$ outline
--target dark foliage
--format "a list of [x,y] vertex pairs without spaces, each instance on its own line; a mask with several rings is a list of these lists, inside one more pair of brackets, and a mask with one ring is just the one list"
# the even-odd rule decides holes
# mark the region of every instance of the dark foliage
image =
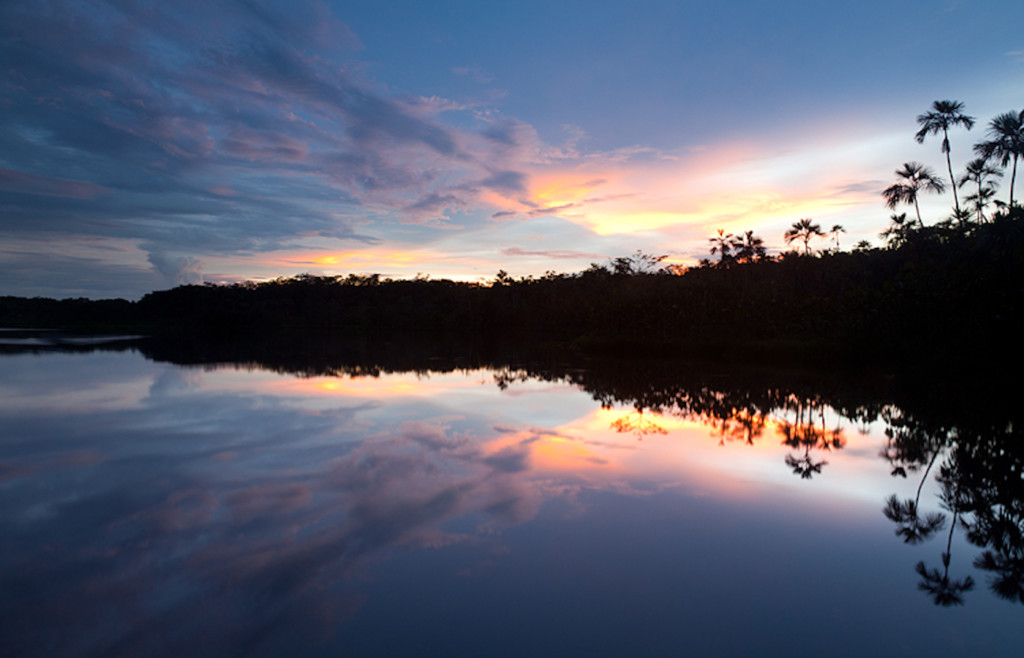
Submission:
[[252,336],[312,330],[352,339],[413,334],[457,337],[481,342],[511,340],[566,347],[593,353],[695,353],[717,348],[727,360],[774,354],[814,361],[826,357],[919,361],[1015,357],[1014,343],[1024,326],[1024,212],[1016,206],[983,225],[929,227],[911,231],[892,248],[823,253],[819,257],[786,253],[782,257],[693,268],[680,273],[659,266],[659,259],[641,254],[577,273],[515,279],[501,275],[491,285],[443,280],[385,280],[376,275],[336,277],[306,275],[260,283],[185,286],[149,294],[137,302],[0,298],[0,326],[43,326],[70,329],[128,328],[153,334],[190,334],[209,337]]

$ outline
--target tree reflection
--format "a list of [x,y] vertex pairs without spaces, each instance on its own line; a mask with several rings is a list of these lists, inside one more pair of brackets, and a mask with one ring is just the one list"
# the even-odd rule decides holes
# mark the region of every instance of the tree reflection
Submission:
[[755,440],[762,436],[768,420],[765,415],[752,408],[738,410],[730,417],[719,419],[717,423],[712,422],[712,436],[720,437],[720,445],[724,445],[725,441],[742,441],[748,445],[753,445]]
[[918,544],[928,539],[936,532],[942,529],[945,523],[945,515],[938,513],[931,513],[921,516],[918,512],[917,502],[909,499],[901,502],[895,494],[886,499],[886,505],[883,511],[886,517],[898,525],[896,535],[902,538],[907,544]]
[[974,586],[974,582],[970,575],[961,580],[951,580],[948,575],[949,561],[949,553],[942,553],[942,560],[944,568],[941,572],[936,568],[928,569],[923,561],[919,561],[914,569],[922,578],[917,587],[931,596],[935,604],[943,606],[963,605],[963,592],[970,591]]
[[965,507],[971,514],[965,524],[968,542],[985,550],[974,560],[974,566],[990,574],[989,587],[999,597],[1013,602],[1024,603],[1024,474],[1024,440],[1016,424],[1001,427],[990,427],[973,442],[959,446],[957,452],[958,474],[965,496]]
[[[842,425],[848,422],[863,430],[881,422],[886,437],[879,453],[894,478],[919,480],[908,497],[894,493],[884,498],[883,515],[896,525],[895,535],[907,544],[921,544],[948,530],[946,547],[936,568],[922,562],[915,568],[922,588],[942,606],[962,603],[975,582],[970,576],[950,576],[953,535],[960,530],[978,551],[972,565],[985,574],[991,591],[1007,601],[1024,602],[1024,410],[1013,387],[1000,386],[999,378],[945,373],[922,375],[863,372],[857,378],[840,371],[827,373],[777,368],[750,369],[744,354],[717,354],[714,363],[665,359],[631,360],[606,358],[578,361],[563,352],[553,354],[528,345],[509,349],[478,345],[471,349],[453,338],[450,343],[408,344],[397,341],[379,349],[366,345],[304,343],[301,351],[292,344],[226,344],[197,351],[184,344],[145,347],[176,363],[237,363],[305,376],[320,375],[353,377],[376,376],[390,372],[431,372],[489,368],[500,390],[533,379],[576,386],[588,392],[602,407],[633,409],[612,424],[612,429],[642,438],[666,432],[657,419],[661,414],[704,424],[721,444],[753,445],[774,430],[788,450],[784,466],[803,479],[821,477],[833,454],[847,444]],[[940,509],[930,509],[925,483],[938,482]]]
[[637,436],[638,440],[642,440],[644,436],[652,434],[666,434],[669,432],[652,420],[645,417],[643,411],[636,411],[634,410],[612,422],[610,426],[618,432],[623,433],[631,432]]
[[[939,449],[934,449],[919,483],[913,500],[908,499],[901,502],[895,494],[888,498],[883,513],[898,526],[896,532],[907,544],[918,544],[929,538],[944,526],[945,516],[940,513],[931,513],[921,516],[919,512],[920,498],[923,486],[939,454]],[[905,442],[896,439],[900,436],[890,425],[885,431],[890,444],[881,454],[892,463],[897,463],[901,460],[907,460],[907,456],[901,453],[901,447],[905,446]],[[912,463],[906,468],[901,466],[894,468],[892,474],[906,477],[906,470],[916,470],[917,466]]]
[[975,559],[974,567],[991,572],[996,576],[990,581],[991,590],[1001,598],[1015,602],[1024,603],[1024,562],[1021,558],[1018,551],[1018,555],[1012,556],[1002,552],[987,550]]
[[[563,379],[583,387],[605,406],[629,403],[636,411],[619,422],[620,431],[642,431],[646,412],[671,415],[706,424],[722,446],[728,441],[753,445],[772,425],[789,451],[784,464],[804,480],[822,475],[830,454],[845,447],[844,422],[864,428],[881,421],[886,439],[879,454],[895,478],[917,478],[912,496],[904,498],[894,493],[885,499],[882,514],[896,525],[895,534],[906,544],[922,544],[947,529],[947,541],[938,566],[931,567],[923,560],[915,567],[920,587],[939,605],[960,605],[975,586],[974,576],[950,574],[953,537],[959,529],[971,544],[983,550],[973,561],[974,567],[990,574],[990,590],[1003,599],[1024,603],[1024,462],[1023,410],[1006,391],[980,388],[975,380],[969,387],[937,392],[934,386],[915,386],[914,390],[929,391],[925,397],[894,397],[888,392],[867,394],[818,380],[811,386],[798,379],[781,383],[778,375],[758,376],[748,373],[732,379],[717,368],[712,371],[634,368],[617,361],[597,367],[564,372]],[[929,479],[938,483],[941,510],[928,510],[924,492]],[[544,370],[542,376],[552,378],[551,370]]]
[[943,508],[952,513],[952,519],[947,539],[946,550],[940,555],[944,570],[928,569],[923,561],[917,563],[915,570],[922,578],[918,585],[919,589],[929,594],[936,605],[949,606],[963,604],[963,593],[972,590],[975,584],[971,575],[960,579],[954,579],[949,576],[953,535],[959,518],[965,508],[967,501],[961,486],[958,464],[955,457],[943,464],[938,480],[941,485],[940,499]]
[[[828,463],[825,459],[816,460],[810,453],[815,449],[825,451],[841,449],[846,443],[841,428],[828,429],[826,425],[824,405],[819,402],[794,397],[790,401],[790,406],[795,412],[796,417],[794,421],[785,421],[780,424],[779,430],[783,437],[783,445],[803,450],[803,454],[788,454],[784,460],[794,473],[805,479],[810,479],[815,475],[820,474],[824,465]],[[819,427],[813,419],[816,414],[821,419]]]
[[889,440],[881,455],[898,467],[893,469],[893,476],[903,476],[927,463],[914,498],[902,501],[894,494],[887,499],[883,514],[898,525],[896,533],[908,543],[918,543],[926,540],[944,527],[945,515],[937,512],[923,514],[920,510],[922,488],[940,455],[945,454],[935,480],[941,486],[938,496],[941,507],[952,515],[945,551],[941,555],[942,568],[929,568],[921,561],[914,568],[921,578],[919,588],[927,593],[938,606],[963,605],[965,593],[974,588],[973,577],[953,578],[949,575],[953,535],[958,527],[965,531],[967,541],[983,550],[973,561],[974,568],[991,573],[990,588],[998,597],[1024,604],[1024,481],[1021,476],[1024,459],[1019,423],[1001,422],[986,416],[958,425],[931,423],[904,413],[884,413],[889,423],[886,433]]

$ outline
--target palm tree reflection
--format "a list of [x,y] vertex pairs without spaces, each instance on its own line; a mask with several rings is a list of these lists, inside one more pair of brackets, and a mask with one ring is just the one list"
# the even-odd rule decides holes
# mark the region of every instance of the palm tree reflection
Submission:
[[1017,556],[1004,552],[986,550],[974,560],[974,567],[994,573],[995,577],[990,583],[991,590],[1001,598],[1013,602],[1024,603],[1024,560],[1019,553],[1020,544],[1018,544]]
[[901,428],[889,435],[898,439],[883,453],[887,458],[897,456],[913,470],[931,453],[915,498],[902,501],[894,494],[888,498],[882,513],[898,525],[896,533],[908,543],[916,544],[926,540],[944,527],[945,515],[940,513],[921,514],[919,506],[922,488],[940,451],[947,454],[935,479],[940,486],[940,506],[952,515],[945,551],[941,553],[942,568],[928,568],[922,560],[914,569],[920,577],[919,588],[927,593],[938,606],[963,605],[965,593],[974,588],[973,577],[951,578],[949,574],[953,536],[957,527],[963,528],[970,543],[985,550],[973,560],[974,567],[991,573],[990,588],[999,598],[1024,604],[1024,482],[1020,475],[1024,459],[1019,433],[1012,423],[1000,426],[996,424],[970,432],[963,428],[934,427],[926,430],[920,421],[903,418]]
[[[1024,604],[1024,445],[1022,407],[1001,388],[966,391],[960,388],[940,398],[932,390],[926,399],[911,396],[896,403],[892,397],[851,394],[838,385],[820,386],[795,379],[782,386],[776,379],[756,373],[735,380],[723,367],[707,372],[652,368],[648,362],[643,369],[611,367],[603,363],[562,373],[558,376],[589,391],[604,408],[627,404],[634,409],[611,424],[619,432],[632,432],[638,437],[666,433],[655,420],[659,414],[704,423],[721,445],[731,442],[753,445],[773,425],[788,451],[784,465],[805,480],[822,474],[830,453],[846,447],[843,424],[848,421],[865,433],[877,421],[884,427],[885,442],[878,455],[888,463],[892,477],[918,479],[913,496],[890,495],[884,500],[883,515],[896,525],[895,533],[906,545],[922,544],[947,529],[946,549],[940,553],[941,565],[931,567],[923,560],[914,567],[921,587],[937,605],[959,605],[975,585],[974,577],[950,575],[953,536],[960,527],[969,543],[981,549],[972,564],[990,575],[990,590],[1003,599]],[[924,491],[929,478],[938,485],[941,510],[928,511]],[[514,368],[497,380],[500,386],[519,376]]]
[[712,436],[720,437],[719,445],[724,445],[726,441],[742,441],[748,445],[753,445],[756,438],[762,437],[767,421],[767,417],[753,408],[743,408],[735,411],[733,415],[716,420],[711,418]]
[[[845,444],[842,430],[838,425],[833,429],[827,429],[825,415],[825,406],[819,402],[791,396],[788,406],[795,411],[796,420],[780,422],[779,430],[783,437],[783,445],[803,450],[803,454],[788,454],[784,460],[794,473],[805,479],[810,479],[815,475],[820,474],[824,465],[828,463],[825,459],[815,460],[810,453],[814,449],[828,451],[841,449]],[[813,419],[815,414],[820,418],[820,428]]]
[[922,578],[917,587],[931,596],[935,604],[947,607],[954,605],[964,605],[963,593],[971,590],[974,586],[974,582],[970,575],[961,580],[950,579],[948,575],[949,559],[949,553],[942,553],[942,559],[944,567],[942,572],[935,568],[929,570],[922,560],[917,563],[915,570]]
[[886,501],[886,505],[883,511],[886,517],[898,525],[896,535],[902,538],[907,544],[918,544],[928,539],[936,532],[942,529],[945,524],[945,515],[938,513],[931,513],[921,516],[918,511],[917,502],[909,499],[901,502],[894,493]]
[[938,569],[928,569],[923,561],[917,563],[915,570],[922,578],[918,585],[919,589],[929,594],[937,606],[963,605],[963,593],[974,589],[974,580],[970,575],[960,579],[951,579],[949,575],[952,541],[957,522],[967,503],[967,498],[961,488],[958,465],[955,457],[942,466],[938,480],[942,486],[940,497],[943,507],[953,514],[947,539],[946,550],[940,555],[943,566],[941,573]]

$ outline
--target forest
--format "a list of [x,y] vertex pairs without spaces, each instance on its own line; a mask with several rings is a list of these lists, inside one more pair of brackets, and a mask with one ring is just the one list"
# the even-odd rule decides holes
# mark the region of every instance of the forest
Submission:
[[[774,256],[766,254],[763,239],[748,231],[738,237],[722,230],[709,239],[709,257],[690,268],[664,265],[664,256],[636,252],[581,271],[515,278],[500,270],[491,281],[463,282],[420,276],[414,279],[389,279],[378,274],[312,275],[226,285],[187,285],[150,293],[137,301],[0,297],[0,326],[78,331],[128,332],[193,340],[233,340],[274,337],[286,341],[302,336],[377,342],[418,338],[474,345],[523,345],[589,354],[696,355],[728,361],[759,359],[936,362],[1014,361],[1020,353],[1017,343],[1024,327],[1024,210],[1013,197],[1017,161],[1024,150],[1024,111],[1003,113],[989,122],[986,139],[973,146],[977,156],[957,178],[950,158],[949,129],[975,125],[958,101],[938,101],[918,119],[917,142],[937,134],[949,174],[948,182],[919,162],[908,162],[896,171],[897,182],[880,193],[893,213],[877,247],[863,241],[847,252],[839,248],[840,225],[826,231],[811,219],[796,220],[783,237],[794,248]],[[952,215],[927,226],[920,215],[918,196],[947,190],[953,190]],[[996,200],[997,181],[1009,169],[1009,200]],[[915,217],[894,213],[903,204],[914,208]],[[812,250],[814,240],[833,245]]]
[[501,272],[490,285],[440,279],[388,280],[373,275],[303,276],[258,283],[183,286],[148,294],[138,301],[110,300],[0,298],[0,325],[204,337],[212,339],[312,333],[346,339],[391,340],[408,335],[480,342],[522,342],[596,353],[660,354],[715,351],[723,359],[742,359],[756,352],[814,359],[826,354],[839,357],[892,359],[969,358],[1015,355],[1024,324],[1024,213],[1017,207],[996,214],[985,224],[917,229],[884,248],[810,254],[788,252],[777,258],[738,260],[677,271],[660,265],[659,258],[639,253],[579,272],[513,279]]

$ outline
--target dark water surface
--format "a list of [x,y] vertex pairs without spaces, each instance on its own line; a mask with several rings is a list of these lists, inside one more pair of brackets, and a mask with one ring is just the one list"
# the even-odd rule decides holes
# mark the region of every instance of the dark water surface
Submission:
[[756,380],[670,378],[633,369],[419,368],[417,373],[368,368],[267,369],[257,363],[184,366],[150,360],[137,351],[81,351],[0,355],[0,656],[377,656],[1018,655],[1024,643],[1024,509],[1020,412],[941,402],[913,409],[898,396]]

